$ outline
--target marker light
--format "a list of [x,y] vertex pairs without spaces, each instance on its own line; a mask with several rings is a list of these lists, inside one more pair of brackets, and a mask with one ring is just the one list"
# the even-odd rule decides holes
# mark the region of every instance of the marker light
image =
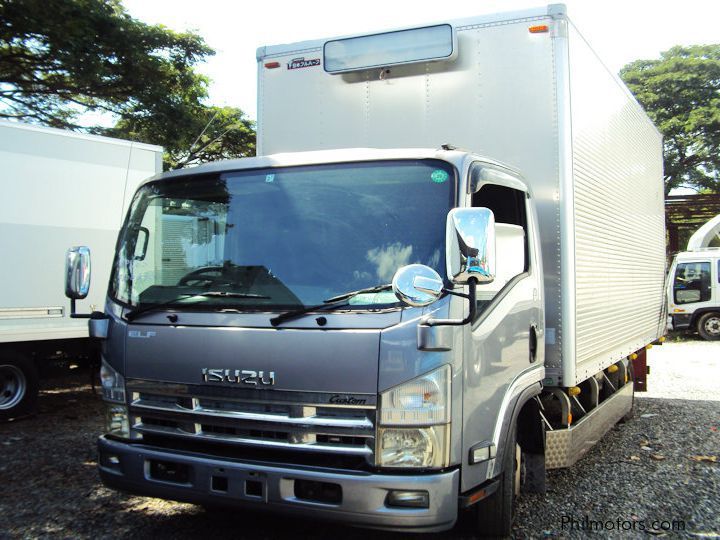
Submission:
[[280,67],[280,63],[276,61],[274,62],[269,62],[264,64],[265,68],[270,69],[275,69]]
[[581,393],[581,389],[579,387],[575,386],[574,387],[570,387],[567,391],[570,396],[576,396],[580,394]]
[[547,25],[535,25],[537,26],[532,26],[528,29],[530,33],[545,33],[549,32],[549,26]]
[[609,373],[613,373],[617,372],[619,368],[618,367],[617,365],[613,364],[607,368],[608,372]]

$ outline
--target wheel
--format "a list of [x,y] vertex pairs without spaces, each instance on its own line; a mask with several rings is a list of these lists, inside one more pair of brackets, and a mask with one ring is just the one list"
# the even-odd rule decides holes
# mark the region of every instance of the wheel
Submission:
[[520,491],[522,467],[522,450],[516,443],[516,435],[515,428],[512,428],[503,457],[503,469],[499,479],[498,489],[486,499],[478,503],[475,508],[476,528],[478,536],[488,538],[504,538],[510,535],[513,521],[516,499]]
[[720,338],[720,314],[712,312],[703,314],[699,319],[697,324],[698,332],[703,339],[710,341],[719,340]]
[[9,353],[2,353],[0,360],[0,420],[7,420],[23,416],[34,412],[37,400],[39,385],[37,369],[31,360],[22,356]]

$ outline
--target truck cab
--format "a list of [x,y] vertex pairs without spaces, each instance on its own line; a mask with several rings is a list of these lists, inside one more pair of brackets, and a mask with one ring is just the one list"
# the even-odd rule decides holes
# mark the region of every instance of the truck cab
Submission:
[[[441,530],[452,526],[461,507],[513,488],[514,474],[503,484],[498,471],[515,469],[516,447],[542,453],[542,429],[534,400],[545,376],[542,276],[536,216],[531,195],[516,171],[466,151],[407,150],[345,150],[277,155],[210,164],[157,176],[139,188],[120,236],[104,321],[96,321],[94,336],[102,338],[104,392],[108,405],[108,432],[99,440],[100,474],[107,485],[133,492],[212,505],[235,503],[400,530]],[[518,439],[517,423],[529,426]]]
[[669,311],[669,327],[675,330],[696,330],[704,340],[720,340],[720,248],[706,248],[693,251],[681,252],[676,256],[670,269],[667,292]]

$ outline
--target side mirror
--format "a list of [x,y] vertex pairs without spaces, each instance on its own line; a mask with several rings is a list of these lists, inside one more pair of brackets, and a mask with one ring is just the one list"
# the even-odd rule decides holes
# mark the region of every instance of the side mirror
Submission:
[[[136,253],[133,259],[137,261],[142,261],[145,259],[147,252],[149,240],[149,232],[148,228],[144,227],[139,227],[138,234],[138,240],[136,246]],[[140,252],[137,254],[137,246],[141,246]],[[141,237],[143,238],[141,243]]]
[[91,275],[90,256],[90,249],[84,246],[71,248],[67,252],[65,266],[65,293],[67,297],[73,300],[82,299],[86,298],[89,292]]
[[443,281],[439,274],[434,270],[427,266],[419,264],[412,264],[399,268],[392,279],[392,289],[398,299],[402,302],[414,307],[424,307],[434,302],[441,296],[443,289]]
[[493,212],[487,208],[456,208],[451,210],[448,215],[446,225],[446,246],[447,274],[455,284],[466,284],[471,279],[475,279],[480,284],[493,282],[495,275],[495,220]]

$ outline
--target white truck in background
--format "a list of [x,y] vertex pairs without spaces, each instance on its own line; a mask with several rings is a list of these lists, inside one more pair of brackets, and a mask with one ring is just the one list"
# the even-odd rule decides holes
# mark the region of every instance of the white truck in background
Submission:
[[668,286],[668,327],[673,330],[696,330],[703,339],[711,341],[720,340],[720,248],[717,243],[720,238],[720,214],[699,228],[689,239],[686,251],[676,254],[669,273]]
[[32,412],[37,397],[39,373],[46,360],[88,357],[89,343],[87,321],[70,318],[61,286],[64,255],[69,246],[80,244],[89,245],[94,253],[94,283],[87,298],[78,304],[88,311],[102,310],[113,256],[115,240],[132,195],[140,181],[162,170],[162,147],[7,121],[0,121],[0,190],[1,196],[0,229],[0,250],[3,260],[0,270],[0,420],[13,418]]

